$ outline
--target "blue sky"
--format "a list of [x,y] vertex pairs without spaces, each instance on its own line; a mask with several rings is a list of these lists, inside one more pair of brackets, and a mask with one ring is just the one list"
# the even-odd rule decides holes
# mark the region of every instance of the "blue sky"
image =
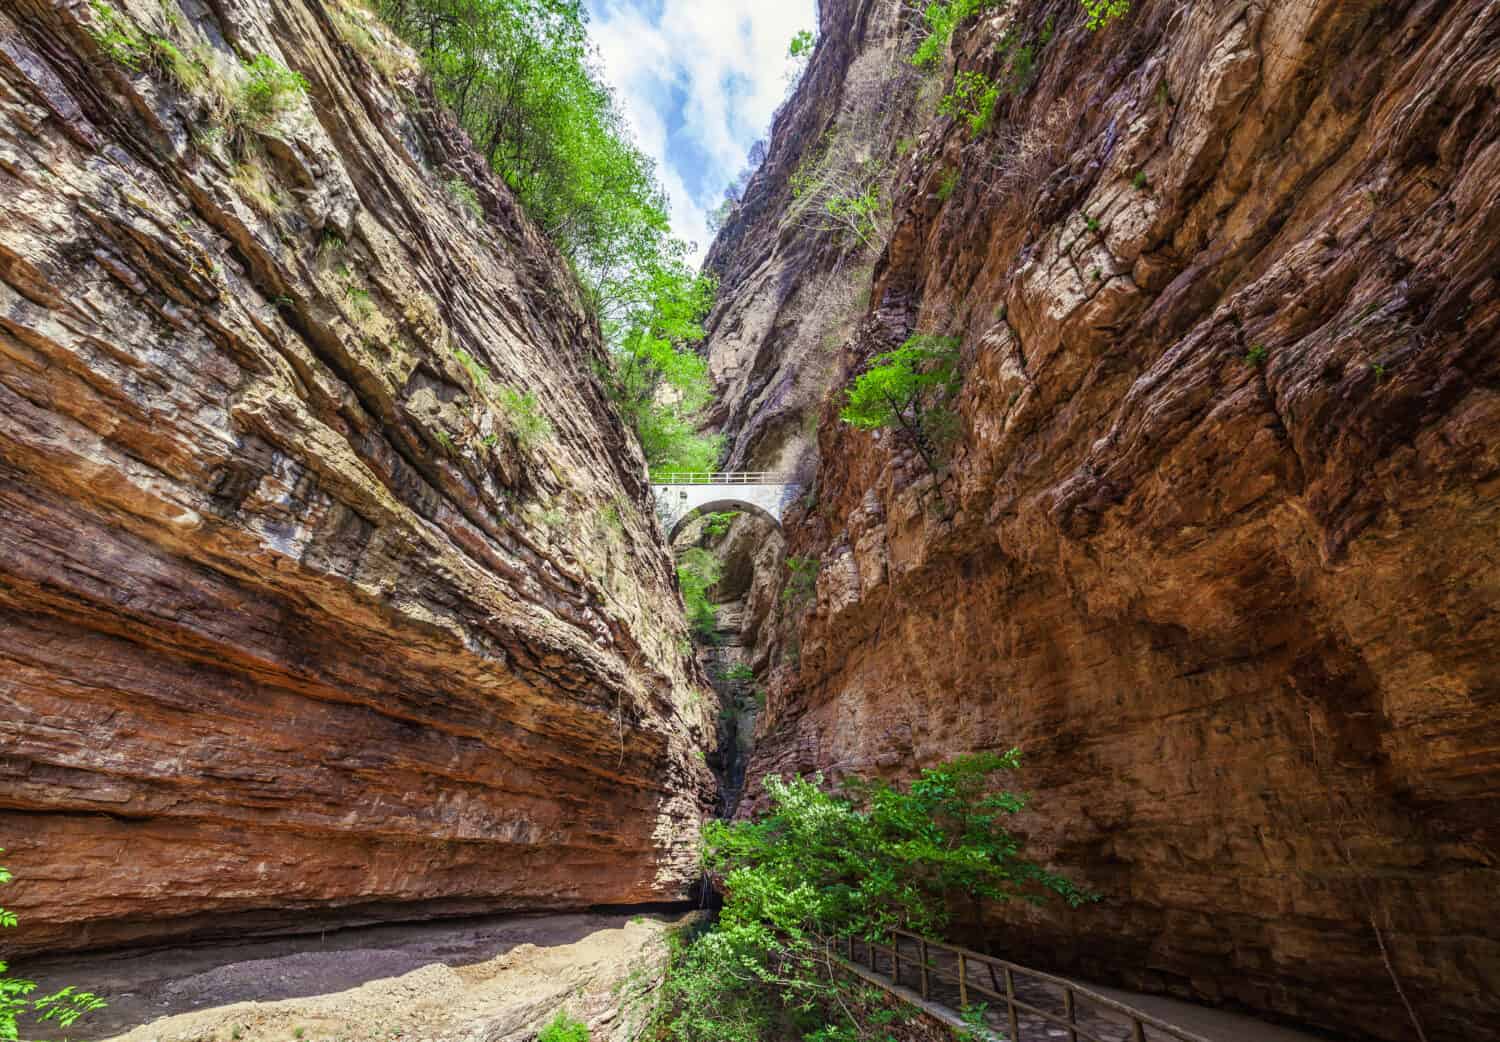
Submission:
[[694,260],[700,259],[711,241],[705,215],[721,201],[723,189],[741,169],[751,144],[767,132],[770,118],[786,91],[792,64],[786,54],[791,38],[800,29],[816,29],[815,0],[586,0],[591,16],[590,35],[599,49],[607,80],[614,86],[642,149],[657,161],[659,178],[671,197],[673,228],[680,237],[697,243]]

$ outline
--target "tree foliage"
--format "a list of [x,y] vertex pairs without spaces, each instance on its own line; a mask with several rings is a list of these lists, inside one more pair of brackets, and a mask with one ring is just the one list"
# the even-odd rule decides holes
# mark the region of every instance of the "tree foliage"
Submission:
[[722,448],[722,437],[699,434],[696,421],[713,396],[706,360],[693,349],[706,336],[702,323],[713,303],[717,283],[711,277],[692,274],[680,252],[642,266],[622,288],[620,315],[605,326],[615,358],[605,379],[611,396],[627,423],[636,431],[651,471],[714,471]]
[[908,785],[854,779],[841,795],[824,791],[820,778],[765,779],[771,809],[753,822],[710,823],[705,832],[705,867],[721,884],[725,903],[716,926],[675,946],[656,1018],[664,1036],[684,1042],[705,1038],[745,1042],[771,1037],[770,1026],[797,1027],[803,1038],[825,1042],[887,1038],[888,1013],[846,985],[827,963],[822,938],[853,936],[884,939],[893,926],[938,936],[949,926],[956,902],[1061,899],[1076,907],[1095,896],[1023,856],[1021,841],[1007,827],[1007,819],[1025,806],[1025,796],[997,788],[996,776],[1019,766],[1018,752],[968,755],[924,771]]
[[[35,998],[36,982],[7,975],[7,964],[0,960],[0,1040],[18,1040],[21,1019],[29,1017],[39,1024],[54,1023],[59,1027],[68,1027],[87,1013],[101,1008],[106,1004],[97,995],[68,986],[54,993]],[[16,928],[18,920],[14,913],[0,907],[0,928]],[[0,866],[0,885],[8,884],[14,878],[5,867]]]
[[957,417],[948,406],[961,383],[958,365],[959,339],[919,333],[907,339],[898,349],[877,356],[846,392],[846,403],[839,415],[842,420],[859,429],[898,429],[908,435],[932,472],[938,471],[937,456],[944,445],[955,435]]
[[718,582],[722,575],[722,564],[711,551],[693,546],[680,556],[677,567],[677,576],[691,627],[701,642],[712,643],[717,636],[718,610],[708,597],[708,590]]
[[651,161],[634,144],[610,89],[599,75],[588,37],[582,0],[378,0],[381,14],[420,54],[438,90],[485,157],[518,196],[524,208],[575,265],[597,305],[606,314],[615,303],[618,290],[640,267],[671,248],[665,201]]

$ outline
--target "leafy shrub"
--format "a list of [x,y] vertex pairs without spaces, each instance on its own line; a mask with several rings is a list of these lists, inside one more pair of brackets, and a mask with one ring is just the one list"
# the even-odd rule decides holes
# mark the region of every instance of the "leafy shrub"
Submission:
[[956,168],[943,173],[939,181],[937,193],[939,199],[945,202],[951,198],[955,191],[959,180],[959,172]]
[[983,10],[996,6],[1001,0],[929,0],[922,12],[928,32],[911,58],[911,63],[921,68],[930,67],[940,59],[946,50],[958,25],[967,19]]
[[89,28],[89,34],[104,53],[115,62],[132,71],[140,71],[148,56],[148,48],[145,36],[129,19],[103,0],[89,0],[96,24]]
[[695,547],[684,552],[678,561],[677,574],[690,625],[697,637],[704,642],[711,642],[717,637],[718,611],[707,595],[708,590],[718,582],[722,575],[722,563],[709,551]]
[[681,256],[645,267],[626,293],[627,303],[620,321],[607,327],[613,345],[612,364],[605,377],[608,394],[638,438],[651,471],[713,471],[722,449],[722,437],[699,434],[696,420],[713,396],[706,359],[691,349],[705,337],[703,321],[712,305],[717,286],[714,278],[692,274]]
[[498,396],[498,403],[504,415],[508,428],[519,446],[524,449],[531,448],[552,435],[553,431],[552,425],[540,408],[538,399],[533,392],[520,393],[508,387],[501,387]]
[[1264,344],[1256,344],[1249,349],[1245,356],[1245,363],[1250,366],[1256,368],[1261,367],[1265,362],[1268,356],[1268,350]]
[[846,392],[846,404],[839,414],[841,420],[859,429],[896,429],[906,433],[932,472],[938,472],[938,456],[956,432],[956,416],[947,406],[961,385],[957,366],[960,342],[957,338],[920,334],[908,338],[899,349],[877,356]]
[[1127,14],[1130,8],[1130,0],[1080,0],[1087,16],[1087,26],[1092,31],[1096,31],[1107,26],[1110,22]]
[[537,1036],[537,1042],[590,1042],[590,1032],[584,1023],[570,1017],[563,1011],[558,1011],[553,1020],[548,1023]]
[[281,115],[298,107],[306,96],[309,84],[301,74],[291,70],[269,55],[262,53],[244,65],[245,77],[239,87],[238,113],[243,121],[252,127],[263,128],[276,121]]
[[721,680],[732,682],[748,681],[754,679],[754,669],[747,664],[742,662],[734,664],[720,672],[719,676]]
[[989,127],[1000,95],[1000,87],[981,72],[965,71],[955,74],[954,89],[942,99],[938,107],[938,113],[964,120],[972,137],[976,136]]
[[724,891],[724,908],[715,927],[672,939],[667,974],[650,1021],[663,1037],[685,1042],[709,1038],[739,1042],[782,1036],[772,1026],[793,1027],[804,1039],[853,1040],[881,1038],[890,1017],[877,1000],[837,977],[821,956],[822,938],[853,936],[883,939],[893,926],[939,936],[950,923],[958,902],[1061,899],[1074,906],[1097,898],[1023,856],[1021,843],[1004,822],[1026,804],[1023,795],[996,790],[995,775],[1019,766],[1018,752],[967,755],[923,772],[907,786],[852,778],[839,796],[823,791],[821,777],[765,780],[772,807],[755,821],[711,822],[705,830],[704,866]]
[[794,35],[788,48],[788,56],[793,59],[800,59],[810,56],[816,44],[816,37],[812,31],[803,29]]
[[853,233],[863,246],[873,245],[877,234],[876,217],[880,210],[879,192],[876,186],[870,185],[861,194],[853,195],[831,194],[823,203],[824,211],[838,227],[842,227]]
[[813,231],[834,231],[852,235],[863,246],[879,245],[885,234],[879,186],[887,171],[885,165],[876,158],[862,158],[856,134],[830,129],[817,145],[806,152],[790,180],[794,200],[782,218],[781,225],[795,224]]
[[[78,991],[74,986],[67,986],[54,993],[37,998],[31,998],[37,987],[36,982],[7,975],[7,964],[0,960],[0,1040],[17,1040],[19,1036],[21,1018],[30,1017],[39,1024],[54,1023],[65,1029],[86,1014],[104,1007],[106,1003],[93,993]],[[0,928],[8,929],[15,928],[19,922],[14,914],[0,906]],[[14,877],[4,866],[0,866],[0,885],[8,884]]]
[[814,596],[816,589],[816,581],[820,566],[820,562],[817,558],[796,556],[787,557],[786,564],[789,573],[781,595],[782,602],[791,606],[794,610],[799,608]]
[[716,539],[720,538],[726,534],[736,518],[740,515],[741,511],[724,511],[722,512],[711,512],[705,516],[704,532],[708,537]]

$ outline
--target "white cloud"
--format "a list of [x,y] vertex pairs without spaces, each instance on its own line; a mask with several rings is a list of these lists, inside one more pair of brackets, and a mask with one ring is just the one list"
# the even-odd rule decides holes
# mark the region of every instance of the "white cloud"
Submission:
[[816,27],[815,0],[590,0],[592,37],[599,49],[607,80],[613,85],[643,150],[657,161],[661,181],[670,196],[673,228],[680,237],[698,243],[694,260],[701,259],[711,240],[705,218],[741,167],[753,142],[766,133],[770,118],[783,97],[791,64],[786,51],[795,32]]

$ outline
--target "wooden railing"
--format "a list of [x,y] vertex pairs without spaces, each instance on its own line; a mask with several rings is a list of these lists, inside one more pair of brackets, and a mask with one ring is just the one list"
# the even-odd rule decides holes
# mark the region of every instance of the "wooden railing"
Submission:
[[670,472],[651,475],[651,483],[655,485],[675,485],[682,484],[705,485],[785,484],[790,483],[790,475],[776,472]]
[[1005,1031],[1009,1042],[1056,1038],[1060,1027],[1070,1042],[1154,1042],[1163,1039],[1179,1042],[1205,1042],[1209,1040],[1066,979],[968,949],[932,940],[907,931],[895,930],[888,945],[851,938],[825,941],[828,951],[889,980],[894,993],[904,998],[903,991],[916,994],[925,1002],[962,1013],[994,1000],[996,1007],[980,1015],[988,1027]]

